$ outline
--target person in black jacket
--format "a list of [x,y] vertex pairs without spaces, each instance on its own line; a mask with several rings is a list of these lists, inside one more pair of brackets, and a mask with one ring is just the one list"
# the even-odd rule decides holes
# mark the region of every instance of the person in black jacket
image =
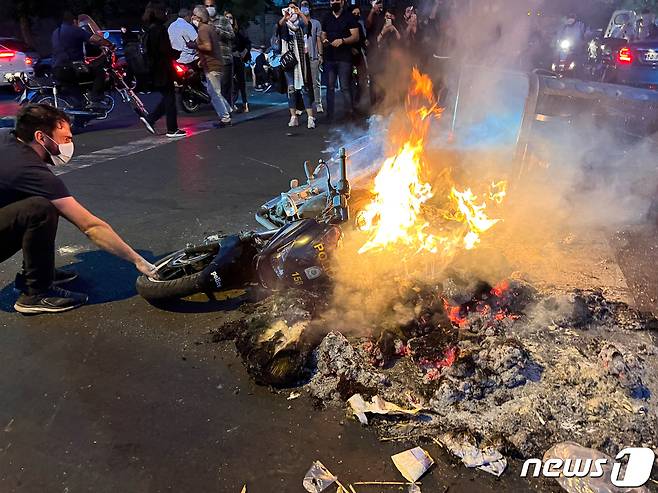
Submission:
[[232,104],[234,108],[238,97],[238,92],[241,95],[243,104],[243,112],[249,112],[246,85],[245,63],[251,59],[251,42],[245,31],[239,29],[237,22],[232,13],[227,11],[223,14],[231,23],[235,33],[235,39],[233,45],[233,61],[234,81],[232,93]]
[[153,126],[157,120],[166,114],[167,137],[171,138],[186,137],[186,132],[178,128],[175,88],[174,84],[175,76],[173,63],[180,55],[172,48],[165,23],[167,19],[166,12],[164,5],[158,2],[148,2],[142,19],[144,24],[146,54],[149,60],[151,76],[154,89],[162,94],[162,99],[156,107],[150,114],[147,119],[141,118],[151,133],[155,133]]

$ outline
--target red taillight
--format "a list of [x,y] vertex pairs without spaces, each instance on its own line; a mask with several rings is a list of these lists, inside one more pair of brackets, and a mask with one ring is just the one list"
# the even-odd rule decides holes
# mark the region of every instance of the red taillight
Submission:
[[16,52],[14,51],[0,51],[0,59],[3,59],[8,60],[12,59],[16,56]]
[[624,47],[619,50],[617,57],[617,62],[622,65],[628,65],[632,64],[633,60],[633,55],[630,48],[628,47]]
[[177,62],[173,62],[174,69],[175,71],[178,76],[182,76],[186,74],[189,69],[188,67]]
[[28,67],[29,66],[33,65],[33,59],[31,57],[27,56],[25,58],[25,63]]

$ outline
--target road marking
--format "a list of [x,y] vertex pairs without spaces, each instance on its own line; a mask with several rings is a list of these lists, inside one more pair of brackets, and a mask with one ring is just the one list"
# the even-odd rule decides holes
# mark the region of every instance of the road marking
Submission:
[[[204,122],[190,126],[185,129],[188,134],[186,138],[170,139],[163,135],[159,135],[155,136],[151,135],[145,138],[125,144],[95,151],[85,155],[75,156],[70,163],[65,166],[59,167],[55,167],[53,171],[55,175],[62,175],[77,170],[87,168],[91,166],[116,159],[125,157],[156,148],[171,143],[184,140],[209,131],[215,129],[216,121],[204,121]],[[270,104],[267,108],[244,114],[234,119],[235,123],[243,123],[273,113],[280,111],[284,106],[287,107],[288,102]]]
[[245,156],[245,158],[260,164],[276,169],[282,174],[284,174],[284,170],[280,167],[251,157],[247,156]]

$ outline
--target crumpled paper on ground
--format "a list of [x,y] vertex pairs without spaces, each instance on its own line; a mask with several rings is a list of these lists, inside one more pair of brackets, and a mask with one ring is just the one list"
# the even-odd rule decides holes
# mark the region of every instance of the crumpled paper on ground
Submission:
[[416,447],[392,456],[391,458],[396,467],[407,481],[413,483],[419,479],[434,463],[433,459],[425,450],[420,447]]
[[307,472],[303,481],[303,488],[310,493],[319,493],[323,491],[335,482],[338,478],[331,473],[320,461],[315,461]]
[[354,415],[358,418],[361,424],[368,425],[368,419],[365,413],[386,414],[400,414],[415,415],[420,412],[423,408],[416,407],[412,409],[405,409],[385,400],[379,396],[374,396],[371,400],[371,402],[366,402],[360,394],[355,394],[346,401],[350,404]]
[[507,465],[507,460],[499,451],[492,447],[488,447],[481,449],[468,441],[465,437],[463,438],[450,434],[445,434],[440,437],[439,441],[453,454],[461,458],[464,465],[470,468],[477,468],[498,477],[503,473]]

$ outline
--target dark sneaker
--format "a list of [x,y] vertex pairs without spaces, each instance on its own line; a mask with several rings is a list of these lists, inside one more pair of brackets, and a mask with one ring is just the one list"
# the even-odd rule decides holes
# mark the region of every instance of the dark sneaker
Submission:
[[76,272],[69,270],[55,269],[55,277],[54,275],[53,285],[62,285],[73,281],[78,278],[78,274]]
[[183,130],[177,129],[176,131],[172,132],[167,131],[166,136],[169,138],[179,138],[186,137],[187,133]]
[[57,313],[71,310],[85,304],[89,297],[85,294],[71,292],[57,287],[53,287],[45,292],[40,294],[34,295],[21,294],[15,304],[14,309],[18,312],[24,314]]

